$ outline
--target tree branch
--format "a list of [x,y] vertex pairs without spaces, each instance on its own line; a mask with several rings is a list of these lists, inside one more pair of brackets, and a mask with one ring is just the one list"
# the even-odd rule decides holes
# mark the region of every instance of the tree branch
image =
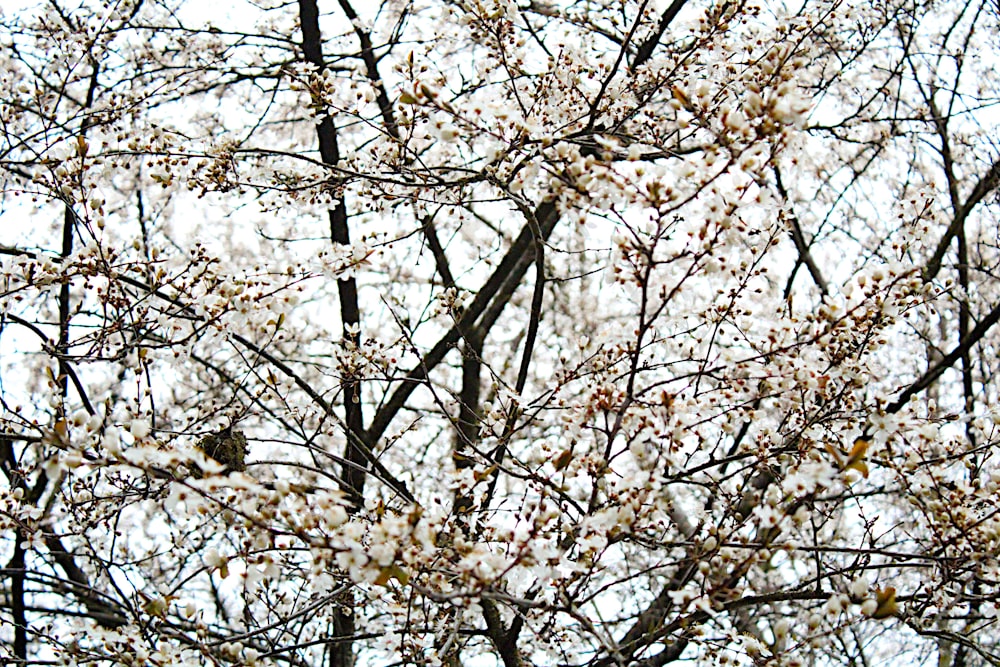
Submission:
[[908,402],[910,398],[932,385],[936,379],[952,366],[976,344],[982,339],[985,335],[1000,319],[1000,305],[996,305],[976,327],[963,338],[955,348],[935,364],[916,381],[900,394],[898,398],[885,409],[888,414],[893,414],[899,411]]
[[[360,508],[363,503],[363,494],[366,475],[364,469],[367,458],[359,447],[351,442],[365,439],[361,399],[361,385],[358,378],[346,377],[344,391],[345,427],[354,435],[349,440],[345,454],[346,459],[357,465],[344,467],[341,473],[345,483],[349,501],[354,508]],[[360,315],[356,280],[352,277],[337,280],[344,345],[347,351],[356,350],[360,340]],[[299,0],[300,21],[303,39],[302,44],[305,57],[321,74],[326,67],[322,51],[322,38],[318,20],[319,14],[316,0]],[[330,114],[324,114],[317,128],[321,157],[325,165],[334,167],[339,163],[340,153],[336,129]],[[328,212],[332,242],[341,245],[350,245],[347,208],[345,198],[340,194],[334,207]]]
[[[402,379],[401,383],[375,415],[369,428],[365,442],[377,443],[393,419],[417,386],[427,379],[429,372],[439,364],[461,337],[461,332],[471,328],[491,304],[497,301],[504,303],[520,283],[528,268],[534,262],[534,253],[527,252],[534,238],[530,224],[526,224],[500,263],[450,329]],[[554,201],[546,201],[537,207],[534,214],[542,240],[548,239],[560,217]],[[486,331],[484,326],[481,332],[484,336]]]
[[1000,184],[1000,160],[996,160],[986,174],[979,180],[966,200],[956,211],[952,221],[936,248],[934,253],[922,272],[923,279],[929,282],[936,277],[941,268],[944,256],[953,240],[976,205]]
[[663,36],[666,30],[676,17],[687,2],[687,0],[674,0],[661,15],[660,20],[654,33],[649,36],[640,46],[632,63],[632,68],[638,67],[646,63],[651,57]]
[[[827,295],[829,291],[828,285],[819,268],[812,256],[798,218],[794,213],[790,211],[789,218],[791,225],[791,236],[798,252],[800,261],[806,266],[815,284],[820,290],[823,295]],[[773,168],[775,179],[776,187],[783,200],[788,201],[788,194],[783,184],[779,167],[775,164]]]
[[87,615],[104,628],[113,629],[125,625],[127,621],[123,615],[110,604],[101,599],[100,595],[90,583],[86,574],[77,564],[73,555],[69,553],[58,536],[51,533],[46,533],[43,538],[47,548],[54,561],[59,565],[72,585],[72,591],[87,610]]

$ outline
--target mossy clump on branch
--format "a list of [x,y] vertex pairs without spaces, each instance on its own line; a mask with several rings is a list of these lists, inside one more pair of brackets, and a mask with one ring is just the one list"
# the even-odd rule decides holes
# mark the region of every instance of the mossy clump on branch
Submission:
[[241,431],[234,431],[231,427],[227,427],[220,432],[207,436],[197,443],[197,447],[214,460],[225,466],[227,472],[244,472],[246,468],[245,458],[248,450],[247,439]]

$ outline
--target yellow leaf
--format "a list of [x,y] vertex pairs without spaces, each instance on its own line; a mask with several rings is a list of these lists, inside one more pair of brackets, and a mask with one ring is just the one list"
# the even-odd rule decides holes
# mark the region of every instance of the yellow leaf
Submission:
[[394,563],[391,567],[393,575],[401,585],[407,585],[410,578],[408,572],[407,572]]
[[410,526],[414,526],[418,524],[422,516],[424,509],[419,505],[414,505],[413,508],[408,517],[408,522]]
[[572,450],[564,450],[559,456],[554,459],[553,464],[556,470],[559,471],[563,470],[569,465],[572,460]]
[[404,91],[400,96],[399,101],[404,104],[417,104],[418,102],[417,98],[411,94]]
[[867,439],[858,438],[855,442],[849,454],[849,461],[853,461],[863,459],[870,443]]
[[869,470],[864,460],[870,441],[858,437],[848,455],[847,461],[843,468],[844,471],[853,469],[858,471],[867,479]]
[[161,618],[165,617],[170,605],[176,598],[175,596],[158,596],[153,599],[140,591],[139,594],[143,600],[142,605],[143,610],[150,615]]
[[864,461],[854,461],[849,463],[844,467],[844,471],[851,470],[855,470],[861,473],[864,478],[867,478],[869,474],[869,470],[868,467]]
[[479,482],[491,476],[498,468],[498,464],[494,464],[481,471],[475,472],[473,476],[475,481]]
[[388,583],[391,579],[395,578],[400,584],[405,586],[409,580],[409,574],[395,563],[388,566],[383,567],[374,582],[377,585],[388,587]]
[[683,107],[689,111],[693,109],[693,105],[690,99],[686,94],[679,86],[675,85],[672,89],[673,97],[680,102]]
[[379,574],[374,581],[375,584],[384,587],[388,587],[388,583],[391,578],[391,574],[389,568],[382,568]]
[[874,619],[883,619],[899,614],[899,608],[896,599],[896,589],[892,586],[876,590],[876,598],[877,606],[875,610],[870,616]]

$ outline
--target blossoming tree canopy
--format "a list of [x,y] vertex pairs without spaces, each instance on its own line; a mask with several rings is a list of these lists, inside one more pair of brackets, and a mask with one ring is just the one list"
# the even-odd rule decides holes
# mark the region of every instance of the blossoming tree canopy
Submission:
[[999,663],[1000,507],[998,364],[1000,306],[998,5],[982,1],[440,0],[332,1],[52,0],[3,8],[0,21],[0,661],[17,665],[563,665],[568,666],[932,664],[957,667]]

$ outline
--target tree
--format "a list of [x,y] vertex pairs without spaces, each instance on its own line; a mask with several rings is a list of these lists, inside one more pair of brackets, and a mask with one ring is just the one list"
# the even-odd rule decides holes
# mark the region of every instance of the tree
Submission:
[[995,664],[1000,572],[997,346],[1000,315],[997,116],[1000,6],[990,2],[816,0],[809,2],[419,0],[199,3],[180,0],[53,0],[1,15],[0,92],[2,434],[0,652],[7,664],[567,665],[766,664]]

